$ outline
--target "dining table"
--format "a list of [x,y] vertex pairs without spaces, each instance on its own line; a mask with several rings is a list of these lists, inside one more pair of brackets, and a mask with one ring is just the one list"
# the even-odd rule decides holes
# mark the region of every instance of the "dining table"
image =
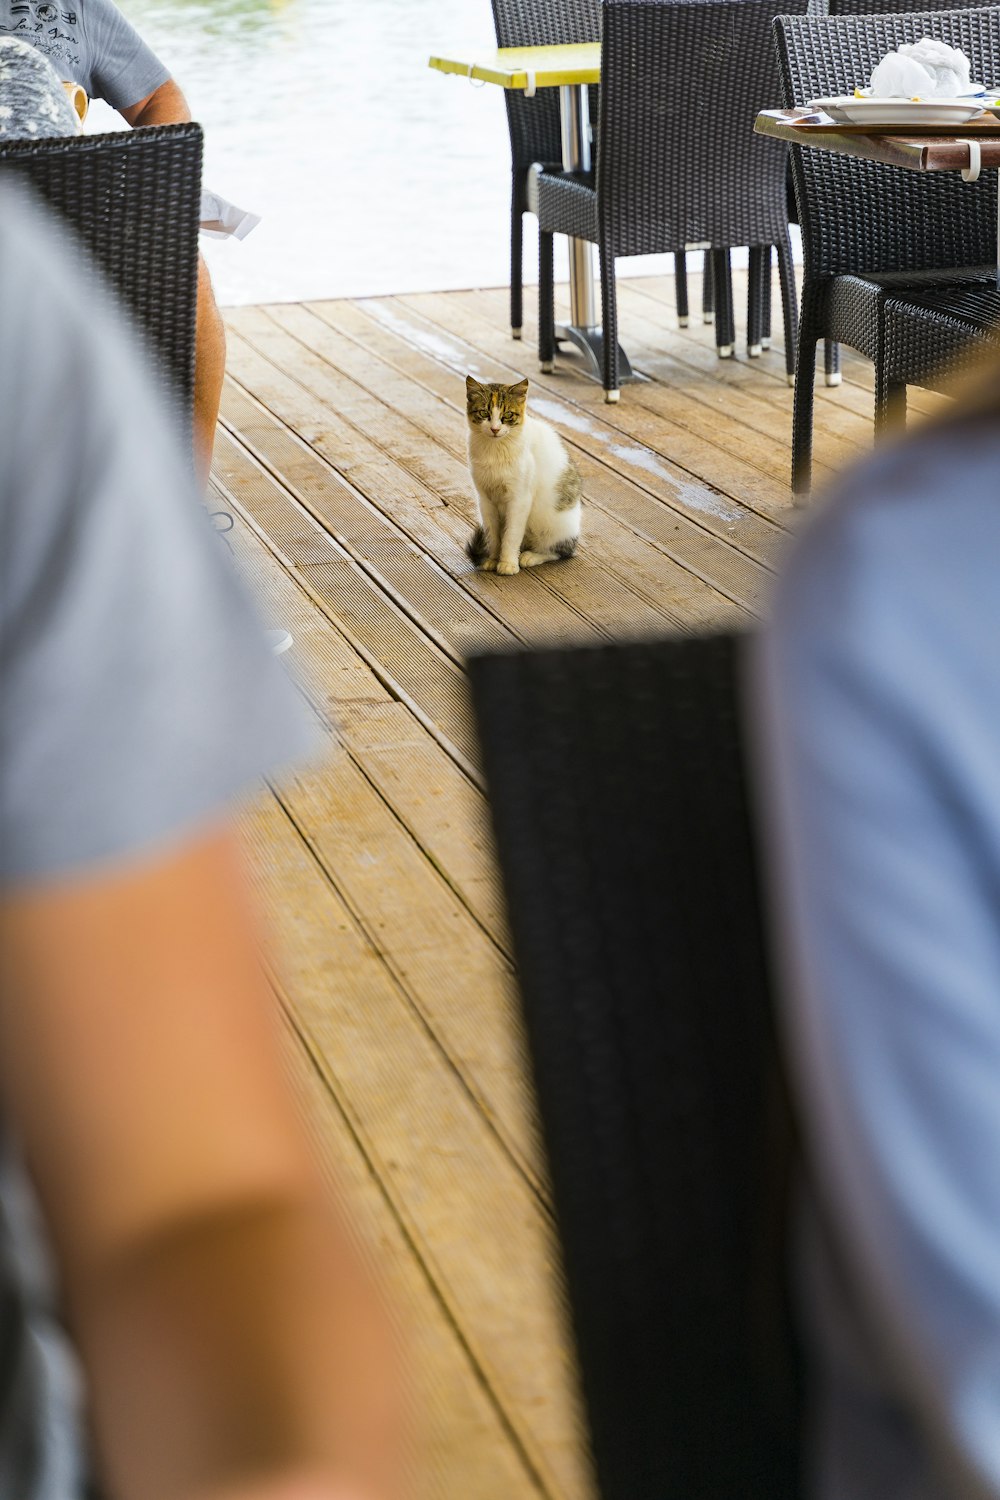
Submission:
[[[756,116],[754,132],[800,146],[807,146],[919,172],[958,171],[966,182],[976,182],[983,170],[1000,170],[1000,119],[990,113],[959,126],[919,125],[878,126],[833,122],[814,109],[765,109]],[[998,192],[997,257],[997,285],[1000,290],[1000,196]]]
[[[566,172],[590,173],[592,164],[592,140],[588,87],[601,81],[601,43],[596,42],[479,50],[473,54],[448,53],[429,57],[430,68],[487,85],[522,91],[531,99],[542,89],[559,88],[562,166]],[[602,333],[596,309],[593,245],[587,240],[569,238],[570,321],[556,326],[556,342],[568,343],[579,350],[593,378],[602,379],[601,346]],[[619,345],[619,370],[622,381],[634,378],[628,358]]]

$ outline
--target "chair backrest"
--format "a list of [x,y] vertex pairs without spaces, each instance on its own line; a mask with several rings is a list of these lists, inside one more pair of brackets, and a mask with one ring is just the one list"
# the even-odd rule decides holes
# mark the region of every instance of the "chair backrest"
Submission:
[[[802,147],[791,147],[791,162],[803,238],[805,282],[839,274],[981,267],[996,260],[997,173],[988,171],[977,184],[965,184],[957,172],[926,174]],[[781,17],[773,25],[785,105],[846,93],[867,83],[873,68],[885,53],[929,35],[961,49],[969,56],[974,77],[989,84],[1000,74],[1000,9],[981,9],[903,14]]]
[[739,643],[722,636],[479,658],[470,672],[514,941],[593,1447],[603,1500],[789,1500],[798,1494],[798,1417],[794,1353],[784,1300],[783,1221],[790,1130],[781,1097],[737,712]]
[[[903,8],[901,0],[811,0],[809,13],[818,15],[873,14],[899,13]],[[936,10],[954,10],[954,0],[942,0],[937,4],[927,4],[925,0],[920,0],[920,10],[924,13]],[[988,8],[996,0],[975,0],[964,9]]]
[[26,181],[72,233],[75,253],[83,246],[95,267],[131,315],[138,338],[148,354],[152,377],[180,430],[189,434],[192,421],[202,146],[202,129],[194,123],[152,127],[103,135],[2,142],[0,146],[0,170]]
[[[498,48],[600,41],[601,32],[601,0],[491,0]],[[533,162],[558,163],[562,160],[558,91],[544,88],[530,99],[514,90],[504,90],[511,141],[512,163],[515,173],[523,173]],[[590,90],[592,119],[596,121],[599,97],[596,90]]]
[[782,144],[753,135],[753,118],[778,95],[778,76],[768,32],[778,13],[805,10],[806,0],[712,0],[605,0],[598,166],[598,210],[602,232],[617,254],[655,253],[702,241],[717,247],[773,244],[787,232],[785,185],[787,154]]

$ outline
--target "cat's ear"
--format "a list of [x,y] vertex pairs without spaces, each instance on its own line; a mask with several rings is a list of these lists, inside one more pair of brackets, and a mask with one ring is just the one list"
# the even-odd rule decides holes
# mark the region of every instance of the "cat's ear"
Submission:
[[518,401],[525,401],[529,386],[528,378],[524,378],[522,381],[508,388],[511,395]]
[[484,389],[484,387],[470,375],[467,375],[466,382],[467,395],[471,395]]

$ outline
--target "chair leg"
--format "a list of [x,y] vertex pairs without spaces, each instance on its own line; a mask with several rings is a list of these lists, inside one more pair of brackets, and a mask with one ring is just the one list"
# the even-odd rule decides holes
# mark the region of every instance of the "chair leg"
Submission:
[[878,442],[906,428],[906,382],[888,379],[880,366],[884,364],[884,358],[876,367],[874,429],[875,441]]
[[703,293],[702,300],[703,322],[708,325],[714,322],[715,312],[715,302],[714,279],[711,250],[706,250],[704,254],[703,277]]
[[842,379],[840,368],[840,354],[839,343],[828,339],[824,343],[824,362],[825,382],[828,387],[838,386]]
[[602,353],[605,402],[611,403],[618,402],[620,396],[618,362],[617,310],[615,270],[615,258],[610,248],[602,243],[599,248],[599,256],[602,302]]
[[813,295],[804,291],[802,309],[798,332],[794,387],[792,443],[792,492],[798,497],[807,495],[811,486],[814,387],[815,383],[816,349],[819,337]]
[[515,174],[512,187],[511,218],[510,291],[510,317],[512,337],[519,341],[522,336],[523,314],[523,230],[524,194]]
[[729,248],[711,250],[716,312],[716,348],[720,358],[733,357],[735,337],[730,256]]
[[689,323],[689,312],[686,252],[682,249],[675,252],[675,277],[678,323],[680,327],[687,327]]
[[785,350],[786,374],[789,384],[794,384],[798,335],[798,307],[793,258],[790,239],[786,233],[776,246],[781,293]]
[[[750,246],[749,251],[747,309],[747,351],[749,358],[759,357],[762,351],[762,310],[764,246]],[[767,259],[770,264],[770,247],[767,247]]]
[[539,271],[539,358],[540,368],[543,373],[549,373],[554,369],[555,347],[554,287],[554,234],[539,229],[538,255]]
[[772,281],[772,246],[765,246],[763,252],[760,286],[760,341],[763,350],[769,349],[771,345]]

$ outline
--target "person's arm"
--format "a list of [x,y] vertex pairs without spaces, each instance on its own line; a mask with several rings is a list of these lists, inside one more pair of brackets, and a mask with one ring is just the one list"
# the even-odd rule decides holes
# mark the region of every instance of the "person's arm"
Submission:
[[273,1007],[254,958],[254,928],[231,840],[224,830],[208,830],[140,864],[9,894],[0,901],[0,1078],[7,1109],[26,1152],[56,1244],[69,1321],[86,1366],[102,1470],[116,1500],[335,1500],[394,1494],[395,1385],[390,1340],[375,1295],[319,1178],[284,1079]]
[[152,92],[132,105],[120,108],[119,112],[133,128],[160,124],[183,123],[190,121],[191,115],[185,96],[173,79],[168,79]]

